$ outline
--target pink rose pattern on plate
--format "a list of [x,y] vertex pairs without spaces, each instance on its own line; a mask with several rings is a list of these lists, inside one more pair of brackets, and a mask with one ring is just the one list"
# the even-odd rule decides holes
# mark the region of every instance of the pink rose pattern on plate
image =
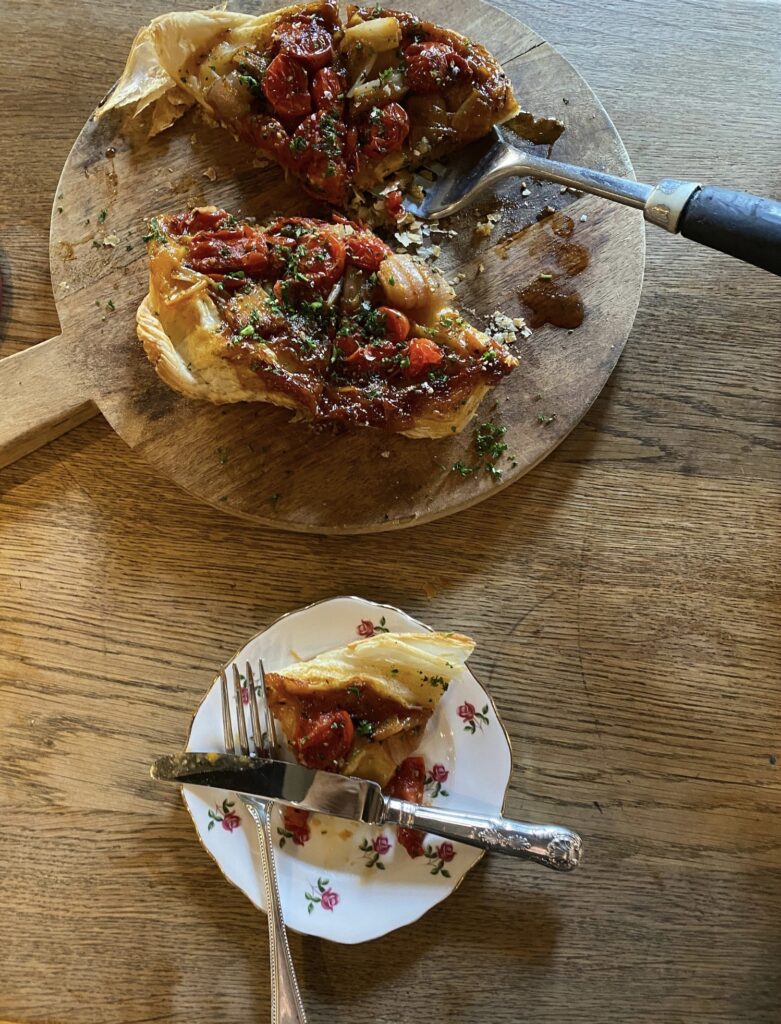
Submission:
[[444,783],[449,779],[449,771],[444,765],[437,763],[432,766],[426,776],[424,784],[426,790],[430,792],[431,799],[435,799],[440,796],[449,797],[448,791],[444,788]]
[[319,904],[323,910],[332,912],[340,902],[339,894],[329,887],[329,878],[318,878],[316,886],[311,884],[308,891],[305,892],[305,898],[308,904],[308,914],[313,913],[315,905]]
[[489,709],[488,704],[483,705],[481,712],[471,703],[466,701],[457,708],[457,714],[464,722],[464,730],[474,734],[478,729],[482,731],[484,727],[489,725],[488,713]]
[[378,633],[389,632],[386,622],[385,616],[381,616],[378,624],[374,624],[370,619],[362,619],[356,628],[356,633],[363,638],[368,638]]
[[439,874],[446,878],[451,878],[450,873],[445,866],[445,864],[452,862],[456,855],[455,847],[448,841],[442,841],[436,846],[427,846],[424,851],[430,870],[430,874],[435,875]]
[[237,813],[233,810],[235,804],[227,798],[220,805],[215,803],[215,810],[209,810],[208,815],[209,817],[208,830],[212,830],[217,823],[221,824],[222,828],[231,833],[241,825],[241,819]]
[[385,865],[380,858],[387,854],[391,850],[392,846],[390,839],[384,834],[380,834],[371,842],[365,838],[361,841],[359,848],[362,852],[367,869],[375,868],[385,871]]

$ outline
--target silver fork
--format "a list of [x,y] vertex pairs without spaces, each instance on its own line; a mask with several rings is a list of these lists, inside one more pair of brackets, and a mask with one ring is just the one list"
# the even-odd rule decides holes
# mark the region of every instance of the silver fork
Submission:
[[[240,799],[255,822],[259,841],[268,924],[271,974],[271,1024],[306,1024],[306,1018],[288,942],[286,929],[280,906],[279,888],[275,862],[270,814],[273,804],[257,798],[239,795]],[[260,660],[259,669],[261,700],[265,730],[261,726],[261,717],[251,665],[246,662],[246,680],[249,697],[250,731],[255,756],[277,758],[280,752],[273,716],[268,707],[263,664]],[[241,696],[241,681],[238,669],[234,662],[233,673],[239,750],[234,742],[228,684],[224,669],[220,671],[223,727],[226,752],[241,753],[250,757],[250,745]]]
[[500,128],[494,127],[489,135],[449,158],[440,175],[432,182],[419,177],[418,181],[424,192],[423,200],[416,204],[408,199],[403,203],[408,212],[422,219],[436,220],[455,213],[470,203],[485,189],[509,176],[528,176],[553,182],[642,210],[646,221],[781,276],[781,201],[679,179],[664,179],[655,187],[595,170],[544,158],[510,144]]

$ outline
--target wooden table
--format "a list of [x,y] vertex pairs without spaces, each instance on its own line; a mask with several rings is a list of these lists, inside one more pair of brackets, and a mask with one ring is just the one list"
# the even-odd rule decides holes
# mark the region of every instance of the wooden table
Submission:
[[[454,896],[415,925],[361,948],[292,937],[311,1022],[485,1022],[772,1022],[779,1021],[781,920],[779,641],[779,391],[781,292],[776,278],[651,230],[644,297],[630,342],[616,374],[584,422],[555,454],[523,481],[462,516],[402,533],[355,539],[322,539],[263,531],[220,515],[157,481],[101,420],[94,420],[1,474],[0,801],[0,1019],[17,1022],[230,1022],[267,1019],[266,923],[221,876],[197,843],[177,795],[151,786],[145,772],[152,755],[176,747],[212,672],[248,635],[292,607],[346,591],[394,603],[434,624],[466,630],[479,640],[474,667],[491,689],[513,739],[517,763],[508,804],[510,814],[563,820],[583,832],[589,856],[578,875],[564,878],[497,859],[484,860]],[[672,173],[780,196],[781,7],[775,2],[505,0],[582,70],[611,112],[644,181]],[[129,7],[137,24],[170,6],[164,1],[5,0],[0,37],[0,262],[6,287],[0,356],[57,333],[46,256],[51,201],[69,145],[125,60]]]

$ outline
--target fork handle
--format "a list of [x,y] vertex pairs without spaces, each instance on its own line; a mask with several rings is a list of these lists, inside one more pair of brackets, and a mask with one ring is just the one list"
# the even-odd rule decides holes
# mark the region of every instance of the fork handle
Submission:
[[535,861],[554,870],[569,871],[577,867],[581,857],[582,841],[576,833],[564,826],[530,824],[500,817],[484,816],[451,810],[444,810],[418,805],[390,797],[385,797],[386,822],[437,835],[443,838],[478,847],[493,852]]
[[287,939],[287,933],[280,907],[280,898],[273,844],[273,838],[270,814],[271,806],[263,801],[245,799],[245,803],[256,824],[259,841],[269,933],[269,948],[271,971],[271,1024],[308,1024]]
[[640,209],[648,222],[781,276],[781,202],[741,192],[675,179],[664,179],[655,187],[595,170],[539,157],[508,147],[512,154],[497,161],[497,180],[509,174],[528,174]]

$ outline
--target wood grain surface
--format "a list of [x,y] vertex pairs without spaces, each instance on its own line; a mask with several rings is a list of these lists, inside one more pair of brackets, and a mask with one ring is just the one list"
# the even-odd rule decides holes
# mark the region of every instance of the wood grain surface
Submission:
[[[586,1024],[774,1024],[779,1020],[781,931],[779,503],[781,296],[776,278],[660,233],[649,233],[645,287],[636,324],[620,365],[587,417],[550,458],[496,498],[456,517],[396,534],[326,539],[262,529],[218,513],[161,481],[103,420],[95,419],[3,471],[0,481],[0,812],[0,1021],[24,1024],[246,1022],[268,1015],[265,921],[224,881],[196,841],[178,797],[151,787],[145,771],[154,754],[176,747],[213,671],[249,635],[289,608],[346,591],[397,604],[434,625],[470,631],[478,640],[474,669],[490,688],[512,736],[516,762],[507,809],[510,814],[565,821],[585,835],[588,860],[567,879],[487,857],[452,897],[412,927],[355,949],[294,937],[293,947],[312,1024],[425,1021],[472,1024],[575,1019]],[[674,174],[781,196],[781,11],[775,2],[513,0],[505,5],[558,47],[590,81],[620,130],[641,180]],[[5,291],[0,355],[58,334],[47,261],[48,222],[60,168],[96,97],[112,83],[127,53],[129,16],[141,22],[166,9],[164,2],[3,1],[0,40],[0,248]]]
[[[307,423],[291,423],[291,413],[262,402],[219,406],[180,397],[156,377],[136,338],[136,310],[149,281],[143,227],[149,216],[209,202],[265,222],[275,213],[324,215],[275,165],[258,170],[253,153],[219,129],[207,129],[194,111],[153,141],[147,138],[147,123],[116,112],[99,121],[90,118],[72,148],[57,186],[50,242],[51,273],[63,338],[0,365],[0,390],[10,397],[0,412],[0,465],[33,446],[37,414],[43,440],[84,417],[85,406],[98,407],[121,436],[164,476],[215,506],[260,523],[303,531],[335,533],[375,532],[420,523],[465,509],[512,483],[540,461],[570,432],[597,396],[623,350],[639,302],[644,264],[644,229],[640,212],[586,196],[578,199],[555,184],[512,179],[445,225],[456,234],[431,236],[443,250],[435,265],[457,285],[457,305],[482,326],[497,309],[514,318],[526,312],[518,293],[545,271],[558,273],[575,255],[578,273],[563,279],[584,303],[586,320],[574,333],[546,324],[513,346],[522,365],[483,402],[474,423],[459,436],[417,440],[373,430],[315,433]],[[503,63],[528,111],[560,119],[566,128],[553,153],[559,159],[632,177],[631,161],[601,104],[570,65],[532,30],[480,0],[413,0],[412,7],[423,17],[440,19],[488,46]],[[475,453],[474,426],[486,420],[504,428],[508,452],[497,467],[500,477],[488,472]],[[489,239],[476,237],[474,227],[490,213],[499,219]],[[46,402],[34,401],[49,354],[52,358]],[[451,469],[458,463],[480,469],[464,477]],[[543,210],[567,209],[538,223]]]

